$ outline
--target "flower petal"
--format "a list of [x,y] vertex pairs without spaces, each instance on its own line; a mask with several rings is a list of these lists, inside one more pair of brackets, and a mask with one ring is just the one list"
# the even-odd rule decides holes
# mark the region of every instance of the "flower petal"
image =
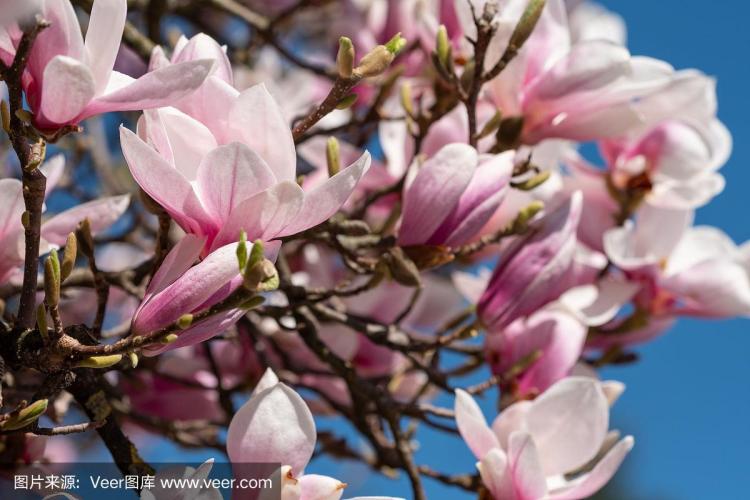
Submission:
[[40,111],[42,118],[42,123],[50,122],[57,125],[68,123],[78,118],[95,95],[95,83],[91,71],[82,63],[70,57],[61,55],[53,58],[47,65],[44,71],[41,96]]
[[332,477],[314,474],[305,474],[299,478],[301,489],[301,495],[299,500],[339,500],[342,496],[346,484]]
[[280,382],[254,396],[240,408],[233,418],[229,426],[227,436],[227,450],[230,460],[234,463],[279,463],[291,466],[294,476],[300,476],[312,456],[316,440],[316,430],[312,415],[304,401],[295,391]]
[[484,416],[481,410],[473,398],[466,392],[458,388],[455,393],[455,416],[458,429],[462,437],[476,457],[480,460],[492,449],[500,446],[499,441],[488,425]]
[[292,223],[283,230],[280,236],[291,235],[315,226],[330,218],[347,200],[359,181],[369,168],[371,160],[370,154],[366,151],[356,162],[341,171],[310,192],[304,194],[304,201],[298,217],[294,219]]
[[89,220],[92,232],[94,235],[108,228],[126,211],[130,201],[130,195],[121,195],[121,196],[102,198],[79,205],[58,214],[47,221],[42,225],[41,232],[42,237],[51,244],[63,246],[69,233],[75,231],[77,225],[85,219]]
[[127,0],[96,0],[91,7],[91,13],[85,40],[85,47],[88,58],[88,65],[94,78],[97,94],[102,93],[106,87],[115,62],[120,45],[120,38],[125,25],[127,10]]
[[539,454],[531,435],[523,431],[516,431],[510,435],[507,452],[517,496],[522,499],[540,499],[545,497],[547,491],[545,475],[541,465]]

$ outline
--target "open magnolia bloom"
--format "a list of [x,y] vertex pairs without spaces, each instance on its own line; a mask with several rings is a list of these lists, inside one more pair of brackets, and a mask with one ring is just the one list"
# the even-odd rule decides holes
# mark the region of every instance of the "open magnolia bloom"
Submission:
[[[51,25],[38,35],[30,53],[23,77],[23,86],[37,126],[43,129],[53,129],[68,124],[75,124],[93,115],[114,111],[137,110],[168,105],[198,88],[207,76],[213,64],[212,60],[197,60],[150,72],[136,80],[113,69],[126,19],[127,0],[94,0],[85,41],[73,7],[68,0],[40,0],[40,14]],[[0,31],[0,57],[7,65],[12,61],[22,34],[17,25]]]
[[[340,500],[346,484],[327,476],[303,473],[314,452],[317,436],[312,414],[302,398],[291,388],[280,382],[272,370],[268,369],[254,390],[252,396],[236,413],[229,426],[227,436],[227,452],[232,464],[273,463],[282,463],[282,477],[281,497],[285,500]],[[385,500],[392,497],[359,497],[358,500]],[[236,472],[242,468],[235,467]]]
[[739,248],[725,233],[718,229],[706,226],[691,227],[693,212],[689,210],[674,210],[645,206],[639,213],[634,223],[630,220],[622,227],[609,230],[604,237],[605,250],[612,262],[625,271],[633,280],[641,280],[649,284],[637,298],[637,304],[656,315],[692,315],[708,317],[750,316],[750,270],[747,244]]
[[[67,236],[85,219],[89,220],[92,234],[98,233],[110,227],[126,210],[130,201],[130,195],[102,198],[75,206],[48,219],[41,225],[41,236],[40,253],[42,254],[65,244]],[[0,179],[0,239],[3,243],[0,247],[0,284],[11,278],[20,273],[19,267],[24,263],[24,230],[21,219],[24,211],[23,188],[22,181],[15,179]],[[59,155],[49,160],[40,168],[47,178],[46,191],[45,196],[53,190],[62,175],[65,163],[63,156]]]
[[[572,43],[564,0],[549,0],[530,38],[505,70],[488,84],[490,99],[505,117],[518,117],[524,119],[520,139],[523,144],[535,144],[545,139],[560,138],[582,141],[621,136],[634,130],[641,130],[669,116],[691,109],[687,104],[695,98],[695,85],[710,79],[695,71],[676,71],[666,63],[646,57],[633,57],[623,46],[598,36],[584,37]],[[485,67],[489,68],[498,61],[508,45],[511,35],[527,4],[526,0],[511,0],[499,11],[497,33],[488,51]],[[465,31],[473,29],[467,2],[460,2]]]
[[618,434],[609,432],[609,406],[625,388],[617,382],[603,382],[587,377],[569,377],[558,382],[533,401],[520,401],[503,410],[490,427],[476,402],[463,390],[457,390],[455,408],[457,426],[462,437],[478,460],[477,466],[483,481],[495,500],[574,500],[587,498],[604,486],[614,474],[634,443],[633,438],[629,436],[615,443]]
[[160,204],[186,232],[207,238],[203,255],[236,240],[243,229],[251,240],[260,239],[266,241],[297,233],[325,221],[343,205],[370,164],[370,155],[365,152],[356,162],[306,193],[296,182],[296,154],[291,132],[274,100],[262,84],[247,90],[238,96],[231,112],[234,135],[229,143],[223,144],[204,124],[173,108],[147,111],[139,123],[138,136],[121,126],[120,133],[122,149],[134,178],[145,192]]

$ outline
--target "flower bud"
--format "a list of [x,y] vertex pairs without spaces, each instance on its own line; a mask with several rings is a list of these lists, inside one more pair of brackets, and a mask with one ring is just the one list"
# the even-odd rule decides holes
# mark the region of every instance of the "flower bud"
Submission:
[[41,399],[11,414],[9,418],[0,424],[1,430],[9,431],[21,429],[33,423],[41,417],[47,409],[48,403],[48,399]]
[[328,138],[326,145],[326,156],[328,172],[329,176],[332,177],[340,171],[340,149],[338,140],[333,136]]
[[421,287],[421,281],[419,271],[415,264],[404,252],[400,247],[394,247],[387,253],[383,255],[383,260],[386,264],[392,278],[397,282],[403,285],[411,287]]
[[45,307],[43,303],[39,303],[37,307],[36,315],[37,323],[37,327],[41,335],[46,342],[48,338],[48,333],[47,312]]
[[552,172],[548,171],[543,171],[532,177],[522,182],[518,183],[513,183],[512,186],[517,189],[524,191],[530,191],[534,189],[544,183],[550,176]]
[[500,110],[497,110],[491,119],[486,122],[479,134],[477,139],[481,139],[487,137],[495,132],[499,127],[502,121],[502,114]]
[[76,234],[78,246],[83,254],[90,259],[94,253],[94,243],[91,231],[90,221],[86,218],[81,222],[76,230]]
[[341,78],[350,78],[352,75],[355,56],[355,50],[352,41],[347,37],[342,36],[339,40],[339,47],[336,60],[338,73]]
[[510,39],[508,46],[514,50],[520,49],[532,33],[542,13],[547,0],[529,0],[526,8],[517,25]]
[[71,273],[75,265],[77,254],[77,239],[74,233],[70,233],[67,238],[63,255],[63,260],[61,266],[61,282],[64,282]]
[[120,354],[114,354],[112,355],[94,356],[81,360],[74,365],[75,368],[88,368],[101,369],[110,367],[120,362],[123,356]]
[[170,333],[161,339],[160,342],[163,344],[169,344],[174,342],[178,339],[178,335],[174,333]]
[[247,269],[243,276],[243,283],[246,289],[253,291],[269,291],[278,287],[279,277],[274,265],[271,261],[265,259],[252,266]]
[[544,204],[542,201],[536,200],[520,210],[513,222],[513,226],[514,232],[519,232],[524,229],[529,221],[544,208]]
[[240,238],[237,246],[236,253],[240,273],[244,272],[247,265],[248,260],[247,239],[247,235],[245,231],[241,229],[240,234]]
[[133,353],[132,351],[127,353],[132,368],[136,368],[138,365],[139,360],[138,356],[134,351]]
[[400,91],[400,98],[401,104],[404,110],[409,117],[413,117],[414,115],[413,103],[412,100],[411,88],[410,83],[406,82],[401,85]]
[[54,307],[58,305],[60,297],[60,266],[56,249],[52,250],[45,261],[44,268],[44,276],[45,298],[46,301],[49,306]]
[[399,33],[384,45],[378,45],[363,57],[358,66],[353,70],[357,75],[363,78],[377,76],[381,74],[388,68],[395,58],[395,56],[406,46],[406,40],[401,37]]
[[444,68],[450,70],[452,69],[452,49],[448,38],[446,26],[440,25],[438,29],[436,41],[436,49],[437,59]]
[[177,321],[177,325],[181,330],[185,330],[192,326],[194,317],[191,313],[187,313],[179,317]]

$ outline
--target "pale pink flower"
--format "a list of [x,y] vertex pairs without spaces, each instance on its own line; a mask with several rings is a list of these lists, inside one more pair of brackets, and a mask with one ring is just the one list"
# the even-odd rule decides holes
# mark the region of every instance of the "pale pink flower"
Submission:
[[296,154],[291,132],[277,105],[264,86],[258,85],[245,91],[237,97],[228,113],[230,126],[224,130],[228,143],[223,142],[202,123],[173,108],[145,112],[138,129],[139,137],[121,126],[121,145],[132,174],[142,189],[161,205],[186,232],[206,237],[205,254],[236,240],[243,229],[250,240],[269,241],[299,232],[322,223],[334,214],[346,201],[359,180],[369,167],[370,155],[366,152],[353,164],[313,189],[305,191],[296,183]]
[[[602,382],[586,377],[569,377],[558,382],[533,401],[521,401],[503,410],[490,427],[476,402],[463,390],[457,390],[455,408],[457,425],[461,435],[477,459],[477,467],[484,483],[495,499],[534,500],[574,500],[587,498],[604,486],[614,474],[633,445],[633,438],[629,436],[617,442],[617,432],[608,432],[610,403],[622,392],[623,387],[620,383]],[[584,472],[579,472],[572,478],[566,475],[583,468]]]
[[[73,7],[68,0],[41,0],[41,15],[51,26],[39,34],[32,48],[23,78],[24,89],[36,123],[42,129],[54,129],[66,124],[75,124],[93,115],[114,111],[138,110],[168,105],[195,90],[205,79],[213,63],[208,60],[192,61],[147,73],[137,80],[113,70],[126,18],[127,0],[96,0],[93,5],[85,42]],[[0,57],[7,64],[12,60],[22,33],[17,26],[0,31]]]
[[480,155],[472,146],[456,143],[447,145],[426,161],[410,184],[405,188],[401,226],[398,233],[398,240],[401,245],[417,245],[421,244],[458,246],[472,239],[498,208],[508,187],[513,169],[513,151],[497,155]]
[[227,436],[227,452],[232,464],[263,463],[280,463],[282,476],[281,497],[290,500],[337,500],[341,498],[345,484],[331,477],[305,473],[305,469],[311,460],[317,438],[315,424],[311,413],[304,401],[294,390],[279,381],[275,374],[269,369],[258,384],[250,398],[236,413],[229,426]]
[[[240,287],[242,282],[236,255],[237,243],[226,245],[209,254],[199,263],[193,266],[205,244],[205,238],[189,234],[184,237],[169,253],[149,284],[144,297],[133,318],[131,331],[133,335],[140,335],[156,331],[171,325],[184,315],[201,312],[222,301]],[[148,346],[142,352],[147,356],[153,356],[165,351],[199,343],[222,333],[234,324],[246,312],[240,308],[233,308],[197,321],[188,328],[180,331],[175,341],[165,345]],[[279,248],[278,244],[266,249],[273,258]]]
[[564,291],[580,283],[574,260],[576,249],[576,232],[581,210],[581,193],[575,194],[543,218],[523,237],[518,238],[502,253],[500,262],[495,269],[487,287],[477,305],[478,314],[483,324],[490,330],[500,330],[520,317],[526,316],[559,297]]
[[706,226],[690,227],[693,217],[692,211],[656,208],[647,205],[640,210],[635,222],[629,221],[622,227],[609,230],[604,237],[604,247],[611,261],[635,280],[641,280],[650,285],[636,299],[646,309],[659,316],[666,316],[678,314],[717,317],[750,316],[750,264],[748,246],[738,247],[728,236],[718,229]]
[[[693,111],[687,104],[696,98],[695,89],[710,79],[695,71],[676,71],[666,63],[645,57],[632,57],[625,47],[597,37],[588,37],[571,44],[571,36],[563,0],[550,0],[547,4],[536,28],[518,55],[499,76],[488,84],[489,98],[508,117],[523,117],[522,143],[535,144],[547,138],[562,138],[581,141],[620,136],[635,130],[642,130],[676,113]],[[513,0],[501,11],[498,32],[491,46],[487,62],[490,67],[502,54],[526,2]]]
[[[88,218],[91,225],[92,233],[96,234],[108,228],[124,213],[129,204],[129,195],[102,198],[75,206],[44,221],[41,227],[41,236],[40,253],[43,254],[54,248],[64,245],[68,234],[76,229],[79,223]],[[0,239],[3,243],[0,247],[0,283],[12,278],[24,261],[24,233],[21,217],[25,209],[22,193],[23,189],[21,181],[16,179],[0,179]],[[63,173],[64,161],[63,156],[55,156],[40,167],[47,179],[46,196],[55,186]]]

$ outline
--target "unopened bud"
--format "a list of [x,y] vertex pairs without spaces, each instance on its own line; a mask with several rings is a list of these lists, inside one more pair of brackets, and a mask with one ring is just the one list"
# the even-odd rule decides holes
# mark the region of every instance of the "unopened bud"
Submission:
[[49,306],[54,307],[59,304],[60,294],[60,266],[56,249],[52,250],[45,261],[44,268],[44,276],[45,298],[46,301]]
[[186,330],[186,329],[191,327],[193,322],[194,317],[192,314],[188,313],[183,315],[176,321],[178,327],[182,330]]
[[90,259],[94,253],[94,244],[90,222],[87,218],[80,222],[76,230],[76,234],[78,246],[83,254]]
[[340,148],[338,140],[333,136],[328,138],[326,145],[326,158],[329,177],[332,177],[340,171]]
[[526,8],[517,25],[510,39],[508,46],[515,50],[520,49],[532,33],[542,13],[547,0],[529,0]]
[[26,211],[24,211],[21,216],[21,221],[22,225],[25,229],[29,227],[30,223],[30,212]]
[[543,171],[536,175],[522,182],[518,183],[513,183],[512,186],[517,189],[524,191],[529,191],[534,189],[544,183],[550,176],[552,172],[548,171]]
[[48,399],[42,399],[35,402],[13,413],[8,419],[4,421],[0,427],[2,430],[9,431],[21,429],[33,423],[45,413],[48,405]]
[[111,354],[113,355],[94,356],[81,360],[74,365],[75,368],[90,368],[99,369],[108,368],[120,362],[122,358],[122,354]]
[[130,351],[132,352],[128,352],[128,357],[132,368],[136,368],[138,365],[139,360],[138,355],[134,352]]
[[488,120],[478,135],[478,139],[483,139],[481,138],[487,137],[495,132],[499,127],[502,121],[502,114],[500,110],[497,110],[493,116],[493,117]]
[[5,100],[0,102],[0,116],[2,120],[2,125],[3,129],[6,133],[10,133],[10,114],[8,104]]
[[523,230],[531,219],[544,208],[544,204],[542,201],[536,200],[520,210],[513,223],[513,227],[516,233]]
[[246,289],[253,291],[270,291],[278,287],[279,279],[278,274],[272,262],[264,258],[262,261],[247,269],[243,277],[243,282]]
[[381,74],[388,68],[395,58],[395,56],[406,46],[406,40],[401,37],[400,33],[396,35],[384,45],[379,45],[374,48],[362,58],[359,64],[354,70],[357,75],[363,78],[377,76]]
[[437,59],[444,68],[450,70],[452,67],[452,50],[448,36],[446,27],[444,25],[440,25],[438,29],[436,40],[436,49]]
[[15,112],[16,117],[26,123],[31,123],[33,120],[33,115],[28,111],[24,109],[20,109]]
[[37,323],[37,327],[42,338],[47,341],[48,337],[48,333],[47,312],[45,307],[43,303],[39,303],[37,307],[36,315]]
[[350,78],[352,75],[355,56],[355,50],[351,39],[342,36],[339,40],[339,47],[336,60],[338,73],[341,78]]
[[165,336],[166,337],[161,338],[160,342],[163,344],[169,344],[174,342],[178,339],[178,335],[174,333],[171,333]]
[[240,230],[240,237],[236,251],[236,254],[238,262],[239,272],[243,273],[247,265],[248,260],[247,239],[247,234],[244,230]]
[[64,282],[71,273],[75,265],[77,254],[77,239],[74,233],[69,233],[67,238],[63,255],[63,260],[61,266],[61,282]]
[[400,98],[401,104],[404,110],[408,116],[413,117],[414,115],[413,103],[412,98],[411,88],[410,83],[406,82],[401,85],[400,91]]
[[341,99],[336,105],[336,109],[340,110],[344,110],[349,108],[356,102],[358,98],[358,94],[351,93]]
[[254,266],[260,262],[264,259],[264,251],[263,242],[260,240],[256,240],[253,244],[250,252],[250,256],[247,265],[244,270],[246,270]]
[[403,285],[413,287],[417,287],[421,286],[421,281],[419,271],[416,265],[403,251],[400,247],[395,247],[383,256],[383,258],[388,267],[390,274],[395,281]]

